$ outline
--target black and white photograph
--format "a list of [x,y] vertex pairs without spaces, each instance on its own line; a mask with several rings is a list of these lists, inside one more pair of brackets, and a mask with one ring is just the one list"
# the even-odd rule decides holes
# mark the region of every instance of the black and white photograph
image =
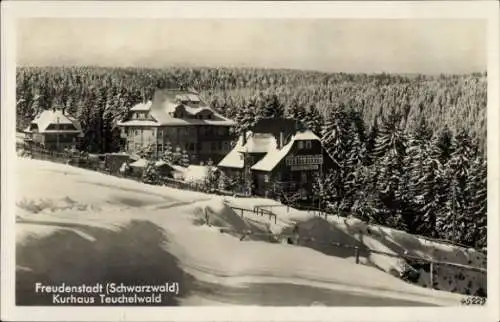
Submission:
[[[245,307],[257,315],[261,308],[305,308],[313,310],[335,308],[365,308],[363,320],[370,319],[377,308],[408,308],[406,320],[417,317],[410,310],[444,308],[457,315],[464,310],[477,310],[488,322],[497,303],[498,269],[498,248],[498,226],[498,218],[498,174],[498,146],[497,121],[498,99],[492,107],[490,94],[498,98],[498,70],[491,71],[491,57],[498,59],[491,19],[485,16],[357,17],[354,5],[352,16],[312,14],[279,17],[280,5],[286,13],[295,4],[274,2],[273,14],[237,16],[245,9],[234,2],[214,3],[212,14],[200,15],[200,10],[177,3],[178,15],[168,2],[143,7],[132,1],[122,4],[138,14],[108,15],[116,9],[92,2],[78,15],[78,4],[59,4],[74,14],[44,15],[54,8],[40,3],[40,14],[10,17],[9,49],[2,40],[2,204],[2,259],[10,258],[8,277],[2,276],[2,295],[17,312],[32,312],[31,320],[42,319],[31,308],[62,309],[64,321],[83,318],[77,313],[113,307],[130,310],[143,308],[137,319],[155,320],[149,314],[165,308],[222,309]],[[263,11],[271,4],[247,4]],[[232,321],[246,318],[233,310]],[[491,93],[492,78],[496,83],[496,94]],[[309,316],[319,320],[335,315]],[[11,321],[26,315],[9,315]],[[157,14],[147,18],[146,9]]]

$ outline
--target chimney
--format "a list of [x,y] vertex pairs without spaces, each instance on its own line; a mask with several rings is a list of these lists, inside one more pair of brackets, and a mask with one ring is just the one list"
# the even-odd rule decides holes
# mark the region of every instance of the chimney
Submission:
[[242,140],[243,146],[246,145],[247,141],[247,132],[245,129],[242,134]]
[[279,134],[278,149],[281,149],[283,147],[284,143],[284,134],[281,130]]

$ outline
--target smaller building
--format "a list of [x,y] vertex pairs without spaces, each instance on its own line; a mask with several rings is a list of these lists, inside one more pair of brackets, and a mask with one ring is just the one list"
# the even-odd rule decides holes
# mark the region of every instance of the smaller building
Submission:
[[52,109],[50,110],[46,110],[37,115],[24,132],[25,134],[25,141],[30,145],[50,150],[61,151],[65,149],[70,149],[78,145],[79,141],[83,136],[83,132],[80,123],[63,109]]
[[300,194],[303,203],[313,203],[313,183],[326,172],[334,167],[335,163],[323,147],[320,138],[298,121],[289,119],[262,119],[249,131],[240,137],[235,146],[217,166],[227,175],[239,178],[242,185],[249,185],[248,189],[252,194],[267,197],[277,197],[281,194]]

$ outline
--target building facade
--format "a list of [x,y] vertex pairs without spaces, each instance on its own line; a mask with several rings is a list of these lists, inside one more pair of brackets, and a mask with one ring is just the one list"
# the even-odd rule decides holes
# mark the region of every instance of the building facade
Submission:
[[35,118],[24,131],[25,135],[25,141],[30,145],[50,150],[59,151],[66,149],[70,149],[77,146],[83,135],[82,129],[80,123],[72,116],[66,113],[64,109],[53,109],[43,111],[38,115]]
[[230,127],[234,125],[234,122],[217,113],[204,102],[195,91],[167,89],[158,89],[155,93],[152,101],[138,104],[131,109],[127,117],[118,124],[121,128],[121,135],[125,142],[125,151],[132,154],[139,153],[145,146],[153,146],[157,156],[162,155],[169,146],[173,152],[179,150],[186,151],[190,157],[192,162],[209,161],[218,162],[231,150],[231,141],[235,138],[230,132]]
[[292,195],[300,195],[299,199],[305,202],[313,202],[312,195],[314,182],[330,169],[334,168],[334,162],[323,147],[320,138],[296,120],[284,119],[263,119],[256,124],[252,131],[247,132],[245,136],[240,137],[236,145],[218,165],[218,166],[226,175],[243,179],[242,182],[251,182],[251,192],[256,195],[268,197],[277,197],[281,194]]

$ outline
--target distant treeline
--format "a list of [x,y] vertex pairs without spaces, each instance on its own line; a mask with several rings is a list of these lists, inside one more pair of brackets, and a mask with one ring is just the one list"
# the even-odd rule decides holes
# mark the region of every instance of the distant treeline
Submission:
[[115,125],[134,104],[152,98],[155,88],[186,86],[195,88],[214,109],[231,118],[238,120],[237,132],[247,129],[259,117],[288,116],[299,118],[320,136],[339,166],[335,171],[317,180],[317,194],[323,196],[324,206],[337,213],[354,215],[370,221],[429,236],[450,239],[475,247],[486,246],[486,149],[487,73],[435,76],[415,75],[322,73],[306,71],[222,68],[179,68],[159,69],[80,67],[64,68],[60,67],[42,68],[27,67],[17,69],[17,126],[22,130],[39,110],[63,106],[81,121],[85,135],[81,147],[91,152],[110,152],[119,148],[119,134]]

